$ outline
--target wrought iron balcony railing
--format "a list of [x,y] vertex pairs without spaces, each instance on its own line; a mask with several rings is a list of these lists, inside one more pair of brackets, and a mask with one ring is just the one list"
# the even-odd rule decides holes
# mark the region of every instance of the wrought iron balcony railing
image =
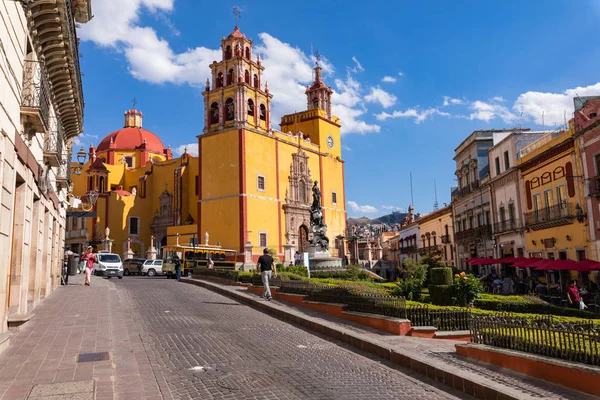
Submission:
[[589,196],[592,197],[600,197],[600,176],[596,176],[596,177],[591,179],[589,182]]
[[466,195],[479,188],[480,186],[480,181],[476,180],[467,185],[452,192],[452,199],[458,198]]
[[441,238],[441,242],[444,244],[449,244],[450,242],[450,235],[446,234],[448,235],[442,235]]
[[573,221],[577,216],[576,208],[572,204],[564,203],[532,211],[525,214],[525,220],[527,227],[533,230],[540,230],[573,223]]
[[46,133],[44,137],[44,145],[43,149],[45,162],[54,167],[59,167],[64,156],[63,153],[63,149],[64,133],[60,121],[55,117],[50,118],[50,129]]
[[23,74],[23,86],[21,96],[21,113],[29,116],[28,121],[37,132],[45,132],[48,128],[50,108],[50,94],[48,82],[41,62],[30,60],[25,60]]
[[71,157],[71,150],[68,148],[64,148],[62,154],[60,161],[60,165],[57,172],[56,180],[59,187],[67,187],[70,180],[71,162],[70,163]]
[[413,246],[415,245],[411,246],[407,246],[400,248],[400,253],[403,254],[412,254],[417,252],[417,246]]
[[483,225],[478,227],[461,231],[455,233],[455,242],[461,242],[479,239],[491,239],[492,229],[491,225]]
[[422,256],[439,252],[443,251],[441,245],[430,245],[432,246],[423,247],[418,249],[419,254]]
[[521,221],[517,219],[515,219],[511,220],[501,221],[494,224],[494,234],[498,234],[523,228]]
[[65,0],[67,23],[68,23],[69,31],[70,47],[73,53],[73,57],[74,71],[76,76],[76,80],[78,87],[78,91],[79,103],[81,108],[80,113],[83,121],[84,107],[83,88],[82,84],[78,50],[79,46],[79,41],[76,34],[76,25],[71,11],[72,9],[72,0]]

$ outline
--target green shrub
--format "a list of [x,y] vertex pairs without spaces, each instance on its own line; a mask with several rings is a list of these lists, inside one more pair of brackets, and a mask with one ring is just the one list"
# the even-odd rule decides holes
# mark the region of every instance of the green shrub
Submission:
[[433,285],[453,285],[453,280],[452,269],[447,267],[439,267],[437,268],[432,268],[430,271],[430,283]]
[[277,275],[280,279],[285,280],[302,280],[306,279],[304,276],[297,274],[289,272],[279,272],[279,269]]
[[416,279],[424,283],[427,277],[428,265],[426,264],[421,264],[414,260],[410,258],[405,258],[402,263],[401,272],[405,274],[408,279]]
[[[331,271],[311,272],[311,278],[332,279],[338,279],[356,281],[373,281],[374,279],[366,272],[359,267],[355,265],[349,265],[347,269],[342,271]],[[378,280],[383,282],[383,279]]]
[[472,306],[474,302],[478,297],[481,292],[483,292],[483,285],[480,280],[473,275],[463,273],[454,275],[454,291],[453,295],[455,304],[459,306]]
[[453,304],[453,289],[454,291],[453,285],[433,285],[429,284],[429,296],[431,303],[435,305],[446,306]]
[[301,265],[298,266],[278,267],[277,268],[278,273],[282,273],[284,272],[302,276],[307,277],[308,275],[308,271],[306,267]]
[[600,315],[586,311],[576,309],[559,307],[546,302],[536,297],[530,296],[494,296],[485,294],[474,301],[474,306],[480,309],[485,310],[517,313],[550,315],[591,319],[599,319]]
[[397,282],[395,287],[390,292],[391,296],[402,297],[408,300],[415,301],[422,301],[422,284],[419,280],[415,279],[406,279]]

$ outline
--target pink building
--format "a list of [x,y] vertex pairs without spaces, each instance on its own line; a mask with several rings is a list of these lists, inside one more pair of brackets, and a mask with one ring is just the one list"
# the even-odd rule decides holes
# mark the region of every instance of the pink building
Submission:
[[600,139],[600,96],[592,96],[588,97],[578,97],[574,98],[574,104],[575,108],[574,121],[576,144],[579,149],[581,163],[583,174],[583,180],[586,187],[586,210],[588,218],[588,226],[590,238],[590,242],[588,253],[590,259],[600,260]]

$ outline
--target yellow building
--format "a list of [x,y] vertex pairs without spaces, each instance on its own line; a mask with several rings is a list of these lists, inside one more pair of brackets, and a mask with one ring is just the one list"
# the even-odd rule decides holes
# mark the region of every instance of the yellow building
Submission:
[[106,228],[109,228],[112,251],[126,256],[146,257],[151,245],[151,236],[155,238],[154,246],[159,252],[161,246],[167,244],[167,228],[182,225],[181,229],[173,229],[171,234],[182,233],[180,244],[189,244],[191,239],[196,238],[195,230],[197,214],[196,200],[198,160],[186,153],[178,158],[173,158],[170,148],[166,148],[155,134],[142,128],[143,113],[133,109],[126,112],[124,127],[106,136],[97,147],[90,146],[87,161],[81,170],[81,175],[72,175],[73,195],[85,199],[89,191],[98,191],[98,198],[91,213],[93,217],[85,218],[86,214],[71,210],[67,225],[66,244],[79,253],[88,242],[99,250],[106,247]]
[[448,206],[435,211],[427,215],[422,216],[418,219],[419,239],[420,237],[419,250],[420,257],[428,256],[439,257],[446,265],[450,266],[454,265],[454,255],[452,213],[452,207]]
[[315,82],[306,89],[308,110],[282,117],[280,132],[272,127],[271,115],[272,95],[262,77],[264,68],[259,57],[252,58],[252,42],[236,28],[230,35],[222,40],[222,61],[211,64],[212,81],[207,81],[204,95],[205,125],[203,134],[198,136],[199,165],[198,232],[202,235],[206,232],[225,247],[235,249],[249,261],[250,249],[254,259],[267,247],[273,249],[287,261],[296,250],[306,250],[310,225],[310,208],[313,182],[317,180],[321,191],[325,222],[328,226],[331,254],[341,255],[343,247],[341,238],[345,231],[346,221],[344,182],[344,162],[341,157],[340,120],[331,114],[331,90],[322,82],[320,66],[315,67]]
[[582,206],[584,199],[583,187],[579,178],[581,173],[573,138],[573,129],[565,131],[550,132],[535,142],[523,148],[518,162],[521,180],[522,206],[526,226],[525,243],[529,256],[550,259],[568,259],[578,261],[586,259],[588,255],[588,243],[587,222]]

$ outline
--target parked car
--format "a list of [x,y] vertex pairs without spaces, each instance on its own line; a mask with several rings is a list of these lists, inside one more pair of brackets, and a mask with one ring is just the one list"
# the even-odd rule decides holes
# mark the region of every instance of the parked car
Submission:
[[137,275],[141,275],[142,267],[143,263],[147,260],[140,258],[133,258],[131,259],[126,259],[123,263],[124,271],[124,275],[127,276],[134,274]]
[[152,277],[158,275],[170,275],[170,271],[163,270],[163,260],[157,259],[159,260],[145,260],[142,265],[142,269],[141,271],[142,275],[146,275]]
[[119,255],[112,253],[106,253],[102,252],[97,254],[98,262],[94,266],[95,275],[101,276],[105,276],[109,278],[115,276],[122,280],[124,272],[123,268],[123,264]]

